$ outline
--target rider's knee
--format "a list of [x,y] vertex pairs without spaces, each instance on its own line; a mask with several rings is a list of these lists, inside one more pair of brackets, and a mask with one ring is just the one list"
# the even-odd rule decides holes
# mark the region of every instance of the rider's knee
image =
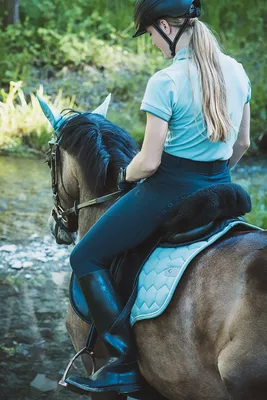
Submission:
[[78,245],[76,245],[72,251],[70,255],[70,264],[73,270],[75,271],[75,264],[76,266],[79,262],[80,256],[78,249],[77,250]]

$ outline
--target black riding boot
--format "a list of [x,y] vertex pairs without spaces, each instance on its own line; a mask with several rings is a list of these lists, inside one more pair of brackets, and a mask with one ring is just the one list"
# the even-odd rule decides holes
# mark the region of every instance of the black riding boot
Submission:
[[96,392],[115,391],[119,393],[132,393],[140,390],[140,375],[138,365],[136,359],[136,352],[133,334],[128,318],[117,324],[116,322],[123,308],[123,304],[116,290],[116,286],[112,276],[108,270],[98,270],[81,277],[78,281],[88,305],[93,322],[100,337],[104,342],[110,354],[110,358],[107,364],[90,377],[78,377],[72,376],[65,380],[67,383],[80,389],[90,392]]

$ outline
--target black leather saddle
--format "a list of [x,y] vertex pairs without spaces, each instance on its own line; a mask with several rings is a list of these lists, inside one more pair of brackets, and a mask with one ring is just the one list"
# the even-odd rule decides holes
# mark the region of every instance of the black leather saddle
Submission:
[[[111,266],[111,270],[118,284],[122,297],[127,304],[129,313],[134,303],[136,295],[134,288],[143,265],[156,247],[176,247],[183,244],[188,244],[207,239],[224,229],[231,221],[246,221],[241,217],[252,210],[250,195],[239,184],[216,184],[200,190],[189,196],[181,202],[169,217],[167,221],[148,238],[144,242],[132,249],[128,250],[114,259]],[[75,275],[72,273],[70,284],[69,297],[73,309],[79,317],[87,323],[91,323],[89,312]],[[248,227],[240,225],[239,230],[249,230]]]

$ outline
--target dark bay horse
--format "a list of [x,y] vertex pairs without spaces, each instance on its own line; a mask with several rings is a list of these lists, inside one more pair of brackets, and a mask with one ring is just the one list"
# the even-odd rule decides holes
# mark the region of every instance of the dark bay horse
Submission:
[[[152,387],[158,391],[160,399],[179,400],[267,400],[267,231],[242,231],[228,232],[228,233],[196,256],[192,261],[183,276],[177,290],[165,312],[159,317],[149,320],[138,321],[133,327],[138,350],[138,360],[142,374]],[[119,167],[128,165],[138,151],[135,141],[123,130],[108,120],[101,114],[85,113],[75,113],[66,119],[59,131],[60,139],[58,149],[60,158],[57,176],[58,192],[62,209],[73,207],[74,200],[81,203],[117,190],[116,179]],[[112,203],[110,201],[81,209],[75,222],[79,237],[83,236]],[[90,326],[76,315],[70,305],[67,321],[67,328],[76,351],[84,347]],[[99,344],[97,351],[99,358],[103,357],[103,350]],[[105,394],[104,399],[118,398]]]

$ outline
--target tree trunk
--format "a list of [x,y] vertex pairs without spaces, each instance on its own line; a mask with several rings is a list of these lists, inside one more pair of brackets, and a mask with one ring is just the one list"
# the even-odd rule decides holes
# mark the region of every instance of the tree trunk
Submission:
[[6,26],[10,24],[17,24],[20,22],[19,19],[19,0],[4,0],[4,7],[6,12],[5,23]]

